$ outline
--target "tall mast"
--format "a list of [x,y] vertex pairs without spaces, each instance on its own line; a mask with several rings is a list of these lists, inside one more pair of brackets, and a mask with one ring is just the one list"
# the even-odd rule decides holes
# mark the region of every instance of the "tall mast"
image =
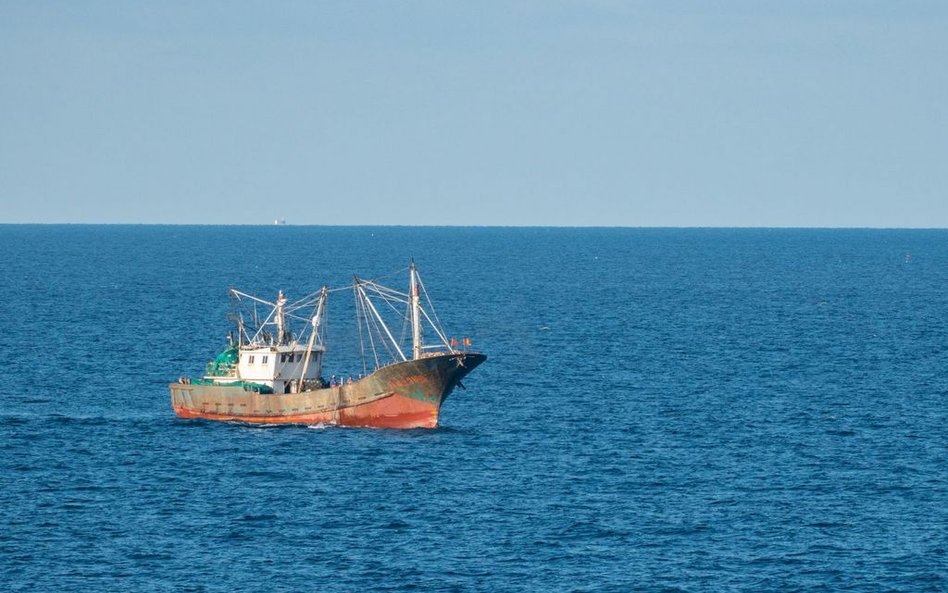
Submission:
[[410,290],[411,318],[413,334],[413,359],[417,359],[421,358],[422,339],[421,333],[420,304],[420,298],[416,266],[412,259],[410,267]]
[[319,328],[328,292],[327,286],[323,286],[321,292],[316,311],[311,321],[312,325],[312,332],[309,339],[304,357],[304,361],[299,382],[299,390],[302,390],[312,351],[315,343],[318,337]]
[[286,342],[285,322],[284,313],[284,307],[287,300],[281,291],[279,291],[275,311],[275,320],[278,330],[278,344],[285,344]]

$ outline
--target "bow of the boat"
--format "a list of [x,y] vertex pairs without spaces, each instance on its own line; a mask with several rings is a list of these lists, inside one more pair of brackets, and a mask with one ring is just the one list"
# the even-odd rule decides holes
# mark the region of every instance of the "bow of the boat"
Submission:
[[345,424],[406,428],[426,427],[431,428],[437,427],[440,410],[445,399],[461,382],[467,375],[486,360],[486,355],[478,352],[449,352],[397,363],[380,369],[362,381],[358,388],[369,388],[388,393],[390,397],[371,404],[346,410],[341,417],[341,422]]

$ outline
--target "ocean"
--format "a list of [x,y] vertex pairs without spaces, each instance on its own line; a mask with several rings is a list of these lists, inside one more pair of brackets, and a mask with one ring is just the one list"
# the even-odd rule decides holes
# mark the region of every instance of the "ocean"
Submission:
[[[948,579],[948,230],[652,229],[146,226],[2,226],[0,230],[0,554],[0,591],[250,592],[255,591],[577,591],[946,591]],[[395,283],[414,257],[441,319],[452,336],[466,336],[489,357],[444,404],[439,429],[402,431],[325,427],[261,427],[176,419],[169,405],[168,383],[183,375],[197,376],[226,343],[230,286],[255,294],[301,296],[322,286],[344,287],[354,274]],[[351,294],[342,290],[329,300],[327,373],[350,375],[360,367]]]

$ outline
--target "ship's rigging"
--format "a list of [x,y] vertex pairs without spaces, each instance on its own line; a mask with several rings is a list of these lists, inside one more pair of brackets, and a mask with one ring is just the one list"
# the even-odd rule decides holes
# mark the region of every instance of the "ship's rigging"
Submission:
[[[273,302],[231,288],[232,308],[231,319],[237,327],[237,347],[254,348],[306,343],[306,361],[313,350],[326,350],[324,341],[326,301],[330,293],[353,290],[355,298],[355,307],[363,374],[378,369],[387,364],[422,358],[428,350],[454,352],[455,348],[447,337],[436,311],[413,261],[408,269],[410,275],[409,292],[405,293],[383,285],[375,280],[354,276],[351,285],[331,288],[325,287],[290,303],[281,291]],[[398,337],[391,330],[398,324],[402,325]],[[425,343],[425,336],[430,336],[430,344]]]

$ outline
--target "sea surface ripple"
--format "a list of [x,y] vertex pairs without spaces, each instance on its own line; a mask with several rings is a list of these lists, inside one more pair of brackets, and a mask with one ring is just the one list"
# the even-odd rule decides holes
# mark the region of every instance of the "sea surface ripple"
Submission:
[[[0,354],[0,591],[330,591],[946,591],[948,585],[948,231],[409,228],[381,227],[34,226],[0,226]],[[451,336],[469,336],[489,357],[446,402],[439,430],[395,431],[325,427],[260,427],[175,419],[166,385],[181,375],[197,375],[225,343],[229,286],[272,297],[279,288],[293,295],[403,270],[413,256]],[[329,313],[328,371],[344,376],[359,371],[351,293],[334,293]],[[404,284],[402,271],[384,281]]]

